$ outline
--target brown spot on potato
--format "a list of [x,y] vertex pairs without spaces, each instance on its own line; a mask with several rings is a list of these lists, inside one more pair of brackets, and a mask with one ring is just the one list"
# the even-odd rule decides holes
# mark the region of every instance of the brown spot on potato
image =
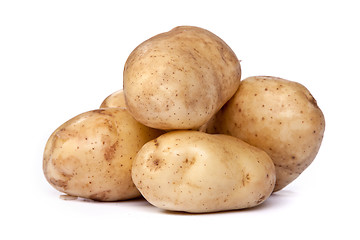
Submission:
[[153,161],[154,165],[158,166],[159,164],[159,159],[156,159]]
[[104,109],[97,109],[92,111],[95,113],[103,114],[103,113],[107,111]]
[[259,200],[255,203],[259,204],[264,201],[266,197],[263,195],[258,199]]
[[51,178],[49,180],[51,184],[52,184],[58,187],[66,189],[65,188],[67,187],[68,183],[68,181],[63,180],[59,179]]
[[100,201],[107,201],[109,199],[109,195],[111,192],[111,190],[106,190],[104,191],[98,192],[90,195],[89,198],[93,200]]
[[307,93],[310,95],[306,95],[307,98],[312,105],[316,108],[318,108],[317,102],[315,98],[314,98],[310,92]]
[[250,182],[251,178],[250,179],[250,174],[248,173],[244,174],[246,173],[243,173],[242,184],[244,186],[248,183]]
[[151,171],[155,171],[159,170],[162,166],[163,164],[163,160],[159,158],[154,158],[153,160],[151,155],[149,159],[148,158],[148,162],[147,166]]
[[111,161],[113,159],[116,152],[116,151],[118,144],[118,139],[116,142],[107,148],[106,148],[104,152],[104,156],[106,161]]
[[105,109],[97,109],[92,111],[95,113],[96,113],[112,117],[114,115],[112,113],[108,111],[104,108]]

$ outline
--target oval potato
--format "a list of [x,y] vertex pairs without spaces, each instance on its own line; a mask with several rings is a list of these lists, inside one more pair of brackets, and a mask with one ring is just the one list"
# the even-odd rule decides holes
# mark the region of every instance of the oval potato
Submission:
[[206,132],[228,134],[239,138],[246,142],[267,152],[274,162],[276,168],[277,180],[274,191],[279,191],[290,183],[295,179],[309,166],[316,156],[320,147],[322,141],[325,128],[325,121],[324,116],[316,101],[309,91],[302,85],[298,83],[275,77],[267,76],[256,76],[247,78],[241,82],[239,89],[230,101],[223,107],[212,121],[207,126]]
[[109,108],[107,109],[94,110],[79,115],[66,122],[53,132],[48,141],[45,148],[43,160],[43,169],[45,177],[52,186],[58,190],[72,196],[76,196],[101,201],[113,201],[130,199],[141,195],[133,183],[131,177],[131,170],[133,159],[140,148],[148,141],[155,138],[163,132],[161,131],[149,128],[139,123],[128,113],[126,109],[116,108]]
[[129,111],[136,120],[150,127],[167,130],[176,129],[197,129],[209,120],[231,97],[236,91],[240,83],[241,72],[240,63],[235,54],[224,41],[212,33],[202,28],[187,26],[181,26],[164,33],[155,36],[142,43],[131,53],[126,62],[123,75],[123,85],[126,103]]
[[145,144],[138,153],[133,163],[132,174],[133,181],[142,194],[150,203],[159,208],[176,211],[195,212],[211,212],[245,208],[256,206],[265,201],[273,190],[275,183],[275,169],[272,161],[266,153],[234,137],[223,135],[213,135],[196,131],[174,131],[165,134]]
[[100,108],[126,108],[124,93],[122,89],[111,94],[103,100],[102,105],[101,103]]

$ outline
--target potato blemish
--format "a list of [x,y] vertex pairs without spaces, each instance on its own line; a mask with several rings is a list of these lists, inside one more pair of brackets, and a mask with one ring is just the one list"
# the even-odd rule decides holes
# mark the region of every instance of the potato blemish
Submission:
[[105,201],[110,198],[108,196],[111,192],[111,190],[104,190],[106,191],[102,191],[91,195],[88,197],[93,200],[101,201]]
[[162,159],[158,158],[153,158],[153,156],[150,156],[148,160],[147,159],[148,163],[146,167],[150,169],[150,171],[156,171],[160,169],[162,167],[163,163]]
[[157,148],[159,145],[159,144],[157,140],[158,139],[154,139],[154,144]]
[[118,139],[116,142],[107,148],[105,149],[104,156],[106,160],[107,161],[111,161],[114,157],[118,144]]
[[50,178],[50,183],[61,188],[66,189],[67,185],[68,185],[68,181],[60,180],[61,179]]
[[244,186],[250,182],[251,178],[250,179],[250,174],[248,173],[245,174],[243,171],[242,184]]
[[257,204],[259,204],[265,200],[266,196],[263,195],[258,199]]
[[158,160],[160,159],[156,159],[153,161],[154,165],[158,166],[160,161]]

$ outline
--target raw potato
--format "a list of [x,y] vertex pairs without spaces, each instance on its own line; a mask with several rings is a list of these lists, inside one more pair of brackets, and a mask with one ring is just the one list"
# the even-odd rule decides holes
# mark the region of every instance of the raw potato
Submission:
[[104,100],[100,106],[100,108],[126,108],[125,100],[124,95],[124,94],[123,90],[118,90],[110,95],[106,98]]
[[43,162],[43,169],[45,177],[52,186],[58,190],[72,196],[76,196],[101,201],[112,201],[129,199],[141,195],[133,183],[131,177],[131,170],[133,159],[140,148],[148,141],[153,139],[162,134],[162,131],[149,128],[139,123],[132,118],[126,109],[116,108],[109,108],[86,112],[77,116],[60,126],[50,137],[45,148]]
[[174,131],[165,134],[145,144],[138,153],[133,163],[132,174],[133,181],[142,194],[151,204],[163,209],[199,213],[220,211],[253,207],[265,201],[273,190],[276,178],[273,162],[265,152],[250,145],[234,137],[223,135],[212,135],[196,131]]
[[295,179],[309,166],[316,156],[321,144],[325,128],[325,121],[323,113],[318,106],[316,101],[307,89],[301,84],[279,78],[267,76],[259,76],[257,77],[250,77],[242,81],[238,90],[234,97],[224,106],[213,121],[208,124],[207,132],[228,134],[239,138],[250,144],[262,149],[267,152],[274,162],[276,168],[277,180],[274,191],[280,190],[286,186]]
[[127,107],[134,118],[145,125],[155,128],[167,130],[176,129],[196,129],[208,121],[235,93],[240,83],[241,72],[240,63],[235,54],[225,42],[212,33],[202,28],[187,26],[181,26],[164,33],[157,35],[142,43],[131,53],[126,62],[124,70],[124,91]]

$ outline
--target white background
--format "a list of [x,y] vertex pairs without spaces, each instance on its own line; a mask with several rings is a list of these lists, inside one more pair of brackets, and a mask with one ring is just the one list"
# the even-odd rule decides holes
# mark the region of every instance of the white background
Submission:
[[[1,239],[65,239],[128,239],[164,239],[196,238],[267,239],[359,239],[359,182],[359,121],[360,39],[359,35],[360,13],[355,1],[194,1],[75,1],[26,1],[0,1],[0,68],[1,92],[0,143],[1,151],[0,196]],[[302,83],[311,91],[324,113],[326,121],[326,131],[321,149],[313,163],[297,180],[280,192],[273,195],[262,205],[253,209],[210,214],[195,215],[166,212],[153,207],[141,199],[126,202],[102,203],[81,200],[65,201],[59,198],[60,194],[47,183],[42,172],[42,155],[47,138],[62,123],[80,113],[97,108],[106,96],[122,87],[122,70],[127,57],[136,46],[153,35],[169,30],[177,25],[193,25],[208,29],[226,41],[242,61],[242,78],[257,75],[273,75]]]

